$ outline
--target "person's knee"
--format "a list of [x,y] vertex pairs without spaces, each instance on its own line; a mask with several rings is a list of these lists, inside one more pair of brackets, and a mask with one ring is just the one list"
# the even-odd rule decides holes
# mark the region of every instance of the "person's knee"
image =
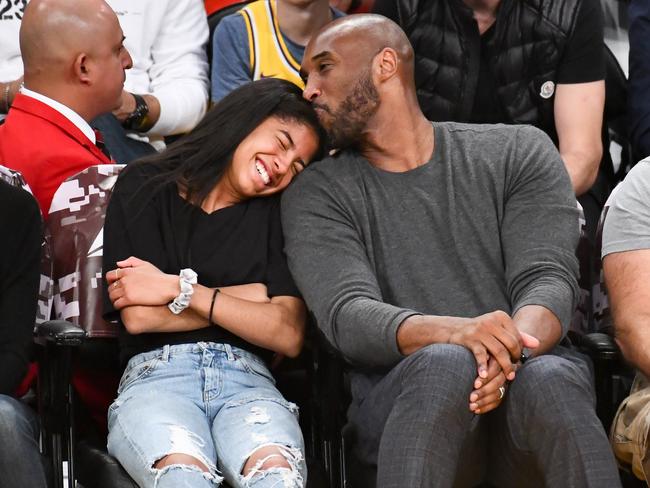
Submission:
[[161,470],[168,466],[174,465],[178,465],[193,466],[199,469],[204,472],[209,472],[208,467],[202,462],[198,459],[192,456],[186,454],[178,453],[173,453],[163,457],[154,463],[154,468]]
[[21,405],[17,399],[4,395],[0,395],[0,437],[6,439],[15,432],[27,432],[35,437],[38,434],[36,422],[30,417],[35,417],[35,412],[30,412],[27,406]]
[[418,381],[440,383],[447,388],[460,388],[463,392],[470,388],[477,376],[476,360],[470,351],[464,347],[450,344],[433,344],[422,348],[405,360],[409,362],[403,374],[411,378],[418,377]]
[[299,449],[276,445],[269,445],[267,446],[262,446],[255,450],[246,461],[242,470],[241,474],[246,482],[245,486],[254,486],[256,482],[261,480],[269,476],[275,476],[282,482],[281,486],[285,488],[302,488],[304,485],[304,481],[298,465],[303,461],[302,453]]
[[562,357],[551,355],[545,355],[533,359],[528,362],[517,372],[517,376],[510,388],[512,395],[517,398],[517,403],[525,402],[529,404],[527,408],[538,408],[548,411],[560,411],[566,408],[573,409],[583,407],[592,411],[595,403],[595,396],[591,378],[586,370],[574,362]]
[[197,458],[191,455],[180,453],[172,453],[162,457],[153,464],[156,486],[178,486],[179,482],[185,486],[188,482],[193,486],[219,486],[224,479],[217,474],[216,468],[206,466],[206,461]]

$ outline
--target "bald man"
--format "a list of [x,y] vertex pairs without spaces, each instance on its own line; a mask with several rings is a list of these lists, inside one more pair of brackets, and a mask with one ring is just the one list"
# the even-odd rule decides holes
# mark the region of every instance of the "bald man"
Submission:
[[111,163],[110,159],[97,144],[97,136],[88,122],[100,114],[120,106],[125,73],[131,66],[131,59],[123,44],[124,37],[115,13],[103,0],[32,0],[26,7],[20,30],[20,44],[24,67],[24,87],[15,98],[4,125],[0,126],[0,163],[22,173],[37,199],[43,214],[47,216],[54,192],[65,179],[92,165]]
[[[588,363],[561,345],[577,300],[577,264],[574,253],[578,238],[578,213],[569,176],[553,143],[539,129],[523,126],[495,126],[429,122],[419,108],[414,84],[413,51],[403,31],[391,21],[377,15],[354,15],[328,24],[308,44],[301,69],[307,84],[303,95],[311,101],[339,153],[307,169],[283,195],[282,214],[290,269],[326,337],[351,366],[352,401],[347,420],[356,472],[362,466],[375,471],[377,487],[427,487],[472,486],[486,480],[500,487],[543,486],[619,486],[617,470],[606,436],[593,408],[595,400]],[[374,486],[366,474],[353,481],[352,486]]]

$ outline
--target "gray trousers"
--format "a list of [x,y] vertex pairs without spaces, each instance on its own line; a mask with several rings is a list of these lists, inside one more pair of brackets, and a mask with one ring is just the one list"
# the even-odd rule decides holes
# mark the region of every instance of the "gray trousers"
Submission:
[[[377,466],[376,487],[420,488],[462,486],[473,486],[485,480],[499,487],[595,487],[614,488],[620,486],[616,464],[603,428],[594,411],[595,397],[589,364],[579,355],[559,346],[551,354],[532,359],[519,369],[501,405],[486,415],[475,415],[469,411],[469,397],[476,374],[476,362],[468,350],[459,346],[439,344],[426,347],[403,360],[377,382],[372,384],[353,380],[353,397],[346,434],[352,442],[352,457],[364,466]],[[352,487],[362,486],[358,481]]]

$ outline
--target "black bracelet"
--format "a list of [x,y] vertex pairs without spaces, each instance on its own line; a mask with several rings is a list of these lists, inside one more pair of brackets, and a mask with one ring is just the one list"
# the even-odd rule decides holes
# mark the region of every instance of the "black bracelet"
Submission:
[[140,95],[132,94],[136,102],[136,106],[134,110],[126,119],[123,123],[123,127],[128,130],[136,130],[140,129],[148,114],[149,108],[144,98]]
[[220,288],[215,288],[214,292],[213,292],[209,313],[209,325],[211,326],[215,325],[213,321],[212,316],[216,298],[218,293],[220,292]]

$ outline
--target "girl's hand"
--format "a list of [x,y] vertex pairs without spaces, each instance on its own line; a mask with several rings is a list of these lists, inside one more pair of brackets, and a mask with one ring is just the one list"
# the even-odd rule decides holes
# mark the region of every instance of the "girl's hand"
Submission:
[[179,276],[165,274],[152,264],[134,257],[130,257],[126,260],[117,263],[118,268],[106,272],[106,278],[108,285],[109,298],[118,311],[126,307],[135,305],[144,306],[155,306],[164,305],[172,301],[180,292]]

